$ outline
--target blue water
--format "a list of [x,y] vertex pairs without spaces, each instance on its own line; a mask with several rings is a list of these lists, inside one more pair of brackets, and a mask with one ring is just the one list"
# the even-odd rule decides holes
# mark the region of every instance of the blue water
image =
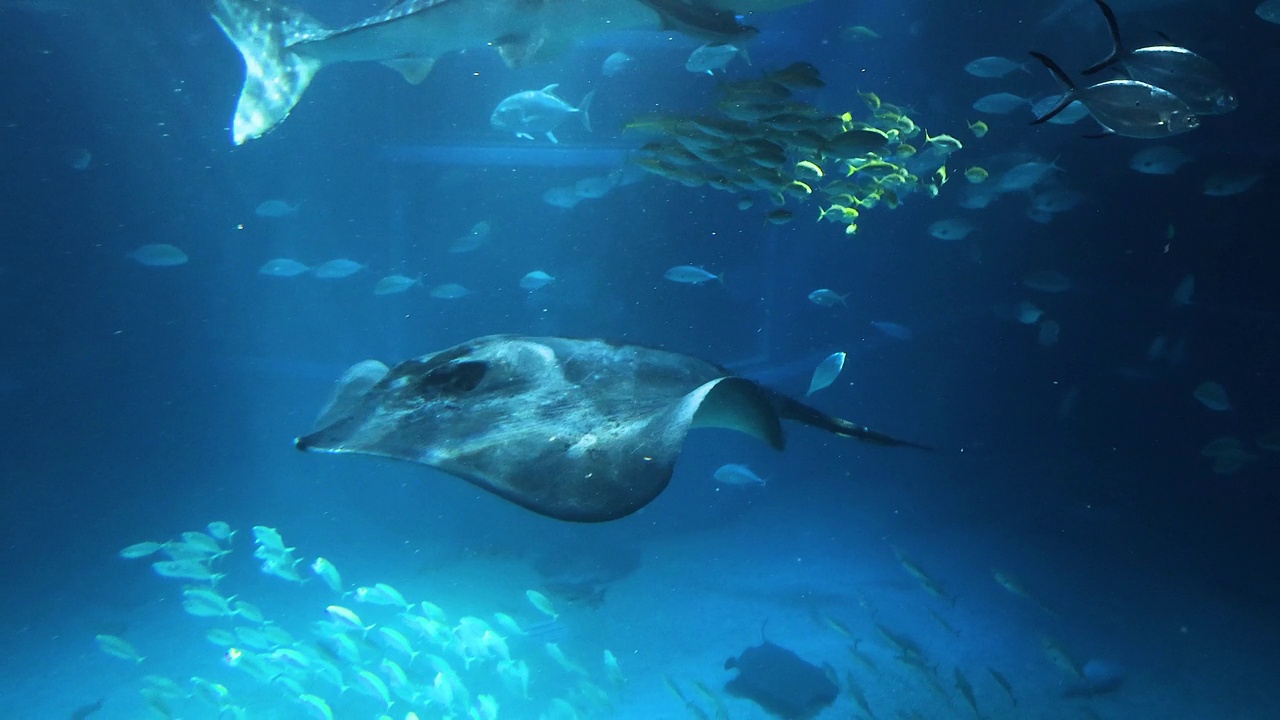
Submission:
[[[719,80],[682,69],[696,39],[634,30],[585,40],[559,59],[511,70],[485,47],[443,57],[419,87],[374,64],[326,67],[289,118],[269,135],[234,148],[228,130],[244,64],[198,3],[125,0],[114,3],[0,3],[0,219],[0,402],[1,718],[63,718],[102,699],[93,719],[233,717],[193,693],[192,676],[222,684],[248,718],[317,718],[288,683],[263,681],[228,663],[206,631],[246,624],[184,613],[182,586],[116,551],[226,521],[237,530],[218,591],[252,602],[308,649],[328,604],[349,604],[371,625],[401,627],[395,612],[331,592],[305,568],[318,555],[334,561],[350,587],[387,583],[458,618],[506,612],[533,631],[507,641],[531,669],[529,700],[502,684],[493,657],[469,664],[446,651],[471,696],[460,717],[489,693],[507,718],[616,718],[769,717],[755,702],[726,694],[724,660],[767,638],[832,671],[842,692],[818,718],[865,717],[847,683],[857,683],[876,718],[969,718],[976,714],[957,687],[962,674],[983,718],[1279,718],[1280,565],[1278,455],[1254,443],[1280,426],[1275,225],[1280,28],[1254,16],[1254,2],[1116,2],[1131,45],[1152,42],[1156,30],[1214,60],[1234,83],[1241,107],[1169,142],[1194,158],[1173,176],[1139,175],[1127,163],[1149,141],[1084,138],[1089,124],[1028,126],[1029,114],[979,116],[970,103],[1000,90],[1038,97],[1057,91],[1041,68],[989,81],[962,72],[973,57],[1045,51],[1074,72],[1106,53],[1106,34],[1091,4],[1077,2],[861,3],[821,0],[748,18],[762,33],[727,71],[736,80],[801,59],[819,66],[828,87],[801,97],[834,113],[862,108],[859,89],[908,108],[919,126],[963,140],[939,195],[865,211],[852,238],[799,202],[794,223],[765,225],[766,198],[742,212],[736,195],[648,176],[567,210],[541,200],[547,189],[617,170],[644,140],[621,129],[640,113],[704,113]],[[938,449],[929,453],[871,446],[790,425],[785,453],[719,430],[691,432],[669,489],[636,516],[597,526],[544,519],[435,470],[367,458],[311,456],[293,450],[345,367],[368,357],[391,363],[498,332],[620,339],[704,357],[799,398],[822,357],[847,352],[844,374],[809,401],[820,409]],[[1042,225],[1027,218],[1025,195],[1004,196],[982,211],[959,208],[964,170],[1014,151],[1061,165],[1055,182],[1085,193],[1084,203]],[[555,82],[572,104],[594,89],[591,134],[570,119],[554,145],[497,134],[487,120],[502,97]],[[354,687],[343,692],[301,672],[304,691],[327,700],[337,718],[442,717],[440,705],[381,701]],[[276,527],[303,560],[303,585],[260,574],[253,558],[252,525]],[[370,268],[344,280],[262,277],[257,268],[277,256],[313,264],[345,256]],[[1215,474],[1201,447],[1226,435],[1238,437],[1252,456],[1236,474]],[[1062,328],[1056,345],[997,310],[1031,299]],[[1261,172],[1258,185],[1232,197],[1205,197],[1201,183],[1219,171]],[[179,267],[143,267],[125,256],[144,243],[174,243],[191,258]],[[327,23],[351,22],[383,8],[384,3],[299,2]],[[764,488],[717,485],[711,475],[723,463],[745,463],[768,481]],[[685,263],[724,273],[724,283],[684,286],[662,279],[665,269]],[[1024,274],[1049,268],[1071,277],[1073,288],[1050,296],[1019,285]],[[391,654],[374,640],[341,669],[348,685]],[[932,222],[959,216],[978,228],[962,243],[929,237]],[[1234,408],[1215,413],[1191,396],[1203,381],[1222,383]],[[147,658],[138,665],[100,651],[94,635],[121,636]],[[1173,364],[1144,357],[1153,338],[1185,339],[1186,357]],[[470,254],[446,251],[479,220],[493,226],[488,243]],[[140,693],[152,674],[181,687],[159,712]],[[424,287],[375,297],[377,277],[422,274]],[[602,78],[599,63],[618,48],[636,58],[627,74]],[[1172,289],[1189,273],[1197,279],[1192,305],[1170,308]],[[473,292],[455,301],[429,298],[426,287],[459,282]],[[817,307],[806,295],[824,286],[848,295],[845,306]],[[553,623],[525,599],[526,589],[544,591],[560,614]],[[254,214],[270,198],[302,205],[282,219]],[[417,658],[405,670],[416,687],[430,685],[434,668]],[[558,279],[532,294],[517,285],[534,268]],[[920,645],[915,666],[880,628]],[[839,30],[858,23],[882,38],[852,43]],[[556,664],[544,644],[555,642],[585,675]],[[1089,677],[1054,664],[1045,637]],[[906,341],[880,333],[873,320],[911,328]],[[1019,579],[1027,598],[997,585],[994,570]],[[601,659],[608,648],[626,679],[612,683]],[[965,126],[980,116],[992,130],[979,140]],[[942,589],[934,596],[909,570],[918,568]]]

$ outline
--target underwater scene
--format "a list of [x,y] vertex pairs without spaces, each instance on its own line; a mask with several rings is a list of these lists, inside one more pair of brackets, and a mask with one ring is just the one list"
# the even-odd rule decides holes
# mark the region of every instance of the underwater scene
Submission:
[[1,172],[0,431],[0,720],[1266,720],[1280,717],[1280,197],[1280,0],[0,0]]

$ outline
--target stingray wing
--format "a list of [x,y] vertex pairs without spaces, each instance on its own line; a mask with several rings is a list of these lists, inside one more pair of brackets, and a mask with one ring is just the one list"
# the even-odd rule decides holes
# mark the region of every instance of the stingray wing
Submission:
[[413,461],[448,472],[538,513],[559,519],[590,522],[621,518],[650,503],[667,485],[690,427],[724,427],[747,432],[781,449],[781,424],[770,394],[752,381],[724,375],[722,369],[691,357],[641,347],[590,340],[489,336],[395,366],[370,386],[370,365],[343,377],[359,381],[338,389],[317,431],[295,441],[300,450],[366,454]]

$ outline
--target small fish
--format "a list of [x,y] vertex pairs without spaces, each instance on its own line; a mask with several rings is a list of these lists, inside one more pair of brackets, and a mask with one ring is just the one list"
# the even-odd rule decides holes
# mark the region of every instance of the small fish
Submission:
[[723,284],[723,274],[717,275],[710,272],[699,266],[682,265],[670,268],[664,274],[664,278],[677,283],[698,285],[713,280]]
[[114,635],[98,634],[95,639],[100,649],[104,652],[115,657],[137,663],[141,663],[145,658],[128,642]]
[[942,134],[935,136],[931,136],[926,131],[926,143],[932,148],[944,154],[949,154],[957,151],[963,148],[962,142],[953,136],[946,134]]
[[991,667],[986,668],[997,684],[1001,686],[1008,696],[1011,702],[1015,706],[1019,705],[1013,690],[1012,685],[1003,674]]
[[1255,14],[1263,20],[1271,23],[1280,24],[1280,0],[1263,0],[1255,9]]
[[833,307],[838,304],[846,307],[848,294],[841,295],[833,290],[826,288],[820,288],[809,293],[807,297],[813,304],[825,307]]
[[462,285],[454,283],[448,283],[434,286],[429,292],[430,296],[434,298],[450,300],[459,299],[471,294],[472,291]]
[[975,230],[974,226],[966,221],[958,219],[945,219],[936,221],[929,226],[929,234],[935,238],[945,241],[957,241],[965,239]]
[[1038,323],[1044,312],[1034,304],[1029,301],[1023,300],[1015,307],[1014,316],[1020,323],[1027,325],[1033,325]]
[[261,202],[255,209],[255,214],[261,217],[272,218],[281,218],[293,215],[299,211],[301,204],[292,205],[285,201],[280,199],[272,199]]
[[357,614],[353,611],[345,607],[336,605],[329,605],[324,609],[331,619],[341,627],[347,630],[357,630],[364,634],[366,634],[376,626],[370,625],[366,626]]
[[524,636],[528,634],[513,617],[507,614],[499,612],[495,612],[494,617],[497,623],[511,634],[519,636]]
[[1027,98],[1007,92],[1001,92],[988,95],[980,98],[971,105],[973,109],[980,112],[990,114],[1007,114],[1032,104]]
[[1031,189],[1048,178],[1052,172],[1060,172],[1064,170],[1054,162],[1048,163],[1036,160],[1024,162],[1014,166],[1001,174],[996,183],[996,187],[999,192],[1005,193],[1026,191]]
[[1192,159],[1189,155],[1176,148],[1168,146],[1152,146],[1139,151],[1132,156],[1129,163],[1130,168],[1141,173],[1155,175],[1170,175],[1176,173],[1181,167]]
[[285,546],[282,535],[274,528],[258,525],[260,526],[253,526],[252,531],[255,538],[255,543],[261,547],[266,548],[277,553],[287,553],[295,549]]
[[1050,214],[1057,214],[1069,211],[1080,205],[1086,199],[1084,194],[1074,190],[1063,188],[1057,188],[1036,194],[1032,200],[1032,209],[1038,212]]
[[684,66],[689,72],[715,75],[714,71],[723,69],[735,56],[743,55],[746,60],[745,52],[731,44],[705,44],[695,49],[688,58]]
[[187,579],[201,581],[216,582],[225,575],[215,573],[202,562],[190,560],[178,560],[174,561],[161,561],[153,563],[151,567],[156,574],[165,577],[177,579]]
[[778,225],[784,225],[794,221],[794,212],[784,208],[778,208],[765,212],[764,219],[767,224]]
[[976,77],[983,78],[997,79],[1019,70],[1030,74],[1029,70],[1025,67],[1025,63],[1021,64],[1007,58],[998,56],[988,56],[973,60],[966,64],[964,68],[965,72]]
[[149,556],[161,550],[165,546],[161,543],[153,542],[140,542],[121,549],[118,554],[121,558],[128,559],[136,559]]
[[1069,277],[1059,272],[1052,270],[1031,272],[1022,278],[1021,283],[1025,287],[1042,292],[1055,294],[1066,292],[1072,288],[1072,283]]
[[614,77],[619,75],[626,71],[633,63],[633,58],[624,51],[616,51],[608,56],[603,62],[601,68],[602,75],[609,77]]
[[626,683],[626,679],[621,669],[618,661],[615,655],[609,649],[603,649],[603,662],[607,679],[614,687],[620,687]]
[[388,709],[392,703],[390,692],[385,682],[371,671],[361,669],[355,672],[357,681],[355,687],[371,697],[380,700]]
[[796,164],[795,169],[797,175],[815,180],[823,178],[826,174],[821,167],[812,161],[806,160],[802,160]]
[[288,258],[276,258],[269,261],[260,266],[258,273],[265,276],[273,277],[290,278],[298,276],[307,272],[312,268],[296,260]]
[[767,482],[745,465],[739,464],[724,464],[713,473],[714,480],[727,485],[750,486],[764,486]]
[[957,665],[954,669],[955,688],[959,691],[979,719],[983,717],[980,711],[972,686]]
[[909,328],[900,324],[888,321],[871,321],[871,325],[886,336],[899,340],[906,341],[913,339],[914,335],[913,331]]
[[1263,177],[1262,173],[1240,172],[1225,172],[1212,175],[1203,183],[1203,194],[1212,197],[1225,197],[1244,193],[1256,185]]
[[1200,125],[1199,119],[1185,102],[1166,89],[1135,80],[1112,80],[1081,88],[1077,86],[1056,63],[1042,53],[1032,52],[1066,90],[1054,108],[1034,119],[1031,124],[1039,124],[1050,120],[1073,102],[1079,100],[1107,133],[1142,139],[1157,139],[1192,131]]
[[355,599],[359,602],[385,606],[391,606],[407,610],[411,606],[397,589],[384,583],[378,583],[371,587],[359,587],[354,592]]
[[1199,384],[1193,392],[1193,397],[1205,407],[1216,412],[1223,412],[1233,409],[1227,393],[1221,384],[1211,381]]
[[246,601],[240,600],[234,600],[231,604],[232,611],[236,616],[252,622],[261,623],[265,623],[265,618],[260,609],[255,605]]
[[221,542],[231,542],[236,532],[229,524],[223,521],[214,521],[207,524],[206,528],[210,536]]
[[323,263],[315,268],[313,274],[317,279],[340,279],[348,277],[368,268],[364,264],[345,258],[336,258]]
[[975,122],[967,123],[968,128],[976,138],[983,138],[989,131],[989,126],[984,122],[980,120]]
[[831,385],[837,378],[843,369],[846,358],[846,352],[836,352],[824,359],[814,370],[806,396],[810,395]]
[[519,282],[519,286],[524,290],[532,291],[540,289],[555,281],[556,278],[541,270],[534,270],[523,276]]
[[1188,306],[1192,304],[1192,298],[1195,288],[1195,278],[1194,274],[1187,274],[1179,283],[1175,289],[1171,299],[1171,307],[1178,308]]
[[317,576],[329,587],[335,592],[343,592],[341,576],[338,570],[330,561],[323,557],[317,557],[310,566],[313,573]]
[[544,647],[547,653],[561,668],[572,673],[587,676],[590,674],[584,667],[568,658],[557,643],[546,643]]
[[307,708],[310,713],[319,720],[334,720],[334,714],[328,703],[322,698],[315,695],[305,693],[297,697],[297,702]]
[[880,39],[882,36],[872,29],[864,25],[846,26],[841,30],[840,35],[845,40],[856,42],[869,40]]
[[511,95],[501,101],[491,115],[491,126],[495,129],[513,133],[519,138],[534,140],[534,133],[542,134],[553,143],[559,143],[553,132],[570,115],[577,114],[586,130],[591,131],[589,108],[595,92],[590,91],[576,107],[568,104],[554,94],[559,84],[551,84],[539,90],[525,91]]
[[380,627],[377,633],[384,645],[397,651],[410,658],[410,662],[419,655],[419,651],[415,650],[409,640],[401,633],[393,628],[385,627]]
[[88,169],[92,163],[93,155],[87,148],[73,148],[67,152],[66,158],[68,167],[78,172],[82,172]]
[[559,615],[555,610],[553,605],[549,599],[541,593],[535,590],[527,590],[525,594],[529,602],[540,612],[550,617],[553,621],[558,619]]
[[971,183],[976,184],[980,184],[984,182],[988,179],[989,175],[988,171],[981,167],[975,166],[967,169],[964,173],[965,178]]
[[421,275],[417,278],[411,278],[404,275],[396,274],[381,278],[375,285],[373,291],[375,296],[383,296],[402,293],[415,286],[421,284]]
[[143,245],[130,252],[127,257],[146,267],[172,267],[185,264],[190,261],[188,255],[182,250],[174,245],[161,243]]

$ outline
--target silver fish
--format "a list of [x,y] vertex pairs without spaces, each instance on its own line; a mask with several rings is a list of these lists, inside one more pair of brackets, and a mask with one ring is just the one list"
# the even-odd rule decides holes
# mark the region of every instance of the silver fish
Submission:
[[551,84],[539,90],[523,91],[504,98],[493,111],[490,120],[491,126],[495,129],[514,133],[519,138],[534,139],[534,134],[541,134],[554,143],[559,143],[553,131],[560,126],[569,115],[577,114],[586,130],[591,132],[589,109],[595,91],[588,92],[576,107],[569,104],[554,94],[559,84]]
[[1168,91],[1183,101],[1198,115],[1224,114],[1237,108],[1238,101],[1234,93],[1227,85],[1224,73],[1213,63],[1186,48],[1170,45],[1150,46],[1128,51],[1124,47],[1116,18],[1110,7],[1102,0],[1094,0],[1105,16],[1113,42],[1113,49],[1106,58],[1083,71],[1087,76],[1113,66],[1120,66],[1132,80],[1143,82]]
[[1032,52],[1066,89],[1060,103],[1047,113],[1034,119],[1031,124],[1039,124],[1050,120],[1074,101],[1079,100],[1107,133],[1142,139],[1158,139],[1190,131],[1199,126],[1199,119],[1186,102],[1167,90],[1138,80],[1111,80],[1082,88],[1078,87],[1060,67],[1044,54]]

